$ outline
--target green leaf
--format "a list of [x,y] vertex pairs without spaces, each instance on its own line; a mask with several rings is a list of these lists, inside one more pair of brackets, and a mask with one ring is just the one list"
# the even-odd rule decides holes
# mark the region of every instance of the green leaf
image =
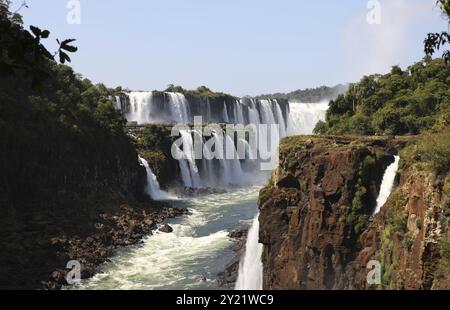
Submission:
[[61,44],[62,45],[67,45],[68,44],[76,41],[76,39],[68,39],[64,40]]
[[72,53],[77,51],[78,49],[77,47],[69,45],[62,44],[60,48]]
[[36,37],[40,37],[42,33],[42,32],[39,28],[34,26],[30,26],[30,29],[32,32]]
[[44,39],[49,37],[50,33],[48,30],[44,30],[45,31],[42,31],[41,36],[43,39],[44,37]]
[[64,52],[60,50],[59,53],[60,61],[63,65],[67,60],[67,62],[71,62],[71,60],[69,56]]

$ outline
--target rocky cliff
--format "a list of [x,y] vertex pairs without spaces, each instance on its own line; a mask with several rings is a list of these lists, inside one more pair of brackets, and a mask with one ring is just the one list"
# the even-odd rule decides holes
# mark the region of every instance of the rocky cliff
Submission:
[[[372,217],[385,168],[394,160],[393,155],[405,146],[409,138],[292,137],[284,140],[280,147],[280,160],[278,169],[274,172],[270,184],[261,191],[259,204],[261,212],[260,242],[264,244],[263,262],[264,266],[264,288],[269,289],[360,289],[393,288],[419,289],[439,285],[435,280],[441,257],[438,241],[443,232],[438,220],[442,212],[442,185],[432,173],[420,172],[403,164],[398,187],[380,213]],[[379,260],[382,268],[382,286],[369,286],[366,281],[368,272],[366,265],[371,260]]]

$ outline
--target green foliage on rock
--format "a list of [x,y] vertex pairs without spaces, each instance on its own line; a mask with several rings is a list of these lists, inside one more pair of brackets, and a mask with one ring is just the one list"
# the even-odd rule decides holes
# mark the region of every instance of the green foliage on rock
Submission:
[[450,169],[450,126],[444,128],[439,132],[434,132],[432,131],[424,133],[416,142],[412,143],[402,151],[401,155],[402,159],[403,166],[405,163],[414,164],[426,169],[430,169],[438,175],[445,176],[449,173]]
[[404,71],[399,66],[394,66],[389,74],[383,75],[377,75],[366,76],[358,83],[351,85],[347,93],[339,96],[336,100],[332,100],[327,115],[326,122],[319,123],[314,131],[319,134],[333,134],[342,135],[346,134],[369,135],[414,135],[441,125],[449,120],[450,98],[450,64],[445,63],[442,59],[433,59],[426,57],[423,61],[416,63]]
[[178,137],[171,137],[171,127],[163,125],[152,125],[134,130],[131,134],[134,138],[135,145],[140,155],[148,161],[150,167],[157,177],[160,184],[163,188],[167,188],[176,179],[179,174],[178,167],[178,162],[173,157],[171,153],[172,144],[176,139]]

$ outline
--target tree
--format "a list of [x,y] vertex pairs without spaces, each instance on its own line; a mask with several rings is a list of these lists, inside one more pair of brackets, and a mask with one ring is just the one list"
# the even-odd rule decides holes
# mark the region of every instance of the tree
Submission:
[[[442,32],[440,33],[429,33],[427,37],[424,42],[425,46],[425,53],[430,56],[434,55],[434,54],[444,46],[450,43],[450,32]],[[443,12],[444,18],[448,20],[450,26],[450,0],[437,0],[437,4]],[[450,62],[450,50],[443,51],[443,58],[446,62]]]
[[[10,8],[11,0],[0,0],[0,76],[6,76],[16,74],[23,76],[25,78],[30,78],[33,88],[38,88],[42,87],[42,82],[49,77],[49,71],[48,66],[49,62],[55,61],[56,55],[62,64],[72,61],[67,53],[73,53],[77,51],[77,47],[71,45],[76,39],[70,39],[61,41],[57,40],[59,47],[55,53],[50,53],[43,44],[42,41],[49,38],[50,32],[31,25],[29,32],[23,28],[22,19],[18,11],[11,13]],[[20,8],[28,7],[24,1]]]

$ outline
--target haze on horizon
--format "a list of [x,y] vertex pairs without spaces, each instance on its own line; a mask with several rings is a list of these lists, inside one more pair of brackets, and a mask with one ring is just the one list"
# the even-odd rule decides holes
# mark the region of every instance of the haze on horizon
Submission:
[[[122,86],[135,90],[165,89],[168,84],[177,84],[189,89],[204,85],[214,90],[227,92],[238,96],[291,91],[299,89],[357,81],[366,74],[387,72],[392,65],[408,66],[424,57],[422,42],[428,32],[436,32],[447,29],[447,23],[441,16],[434,0],[381,0],[381,25],[371,25],[366,21],[368,0],[312,1],[284,0],[275,1],[263,0],[169,0],[161,1],[135,0],[126,2],[117,0],[81,1],[81,25],[67,24],[68,0],[26,0],[29,7],[21,10],[26,26],[35,25],[51,31],[51,38],[46,44],[50,50],[55,50],[55,38],[75,38],[79,50],[72,58],[72,65],[76,71],[95,82],[101,82],[110,87]],[[14,0],[12,9],[17,8],[23,0]]]

